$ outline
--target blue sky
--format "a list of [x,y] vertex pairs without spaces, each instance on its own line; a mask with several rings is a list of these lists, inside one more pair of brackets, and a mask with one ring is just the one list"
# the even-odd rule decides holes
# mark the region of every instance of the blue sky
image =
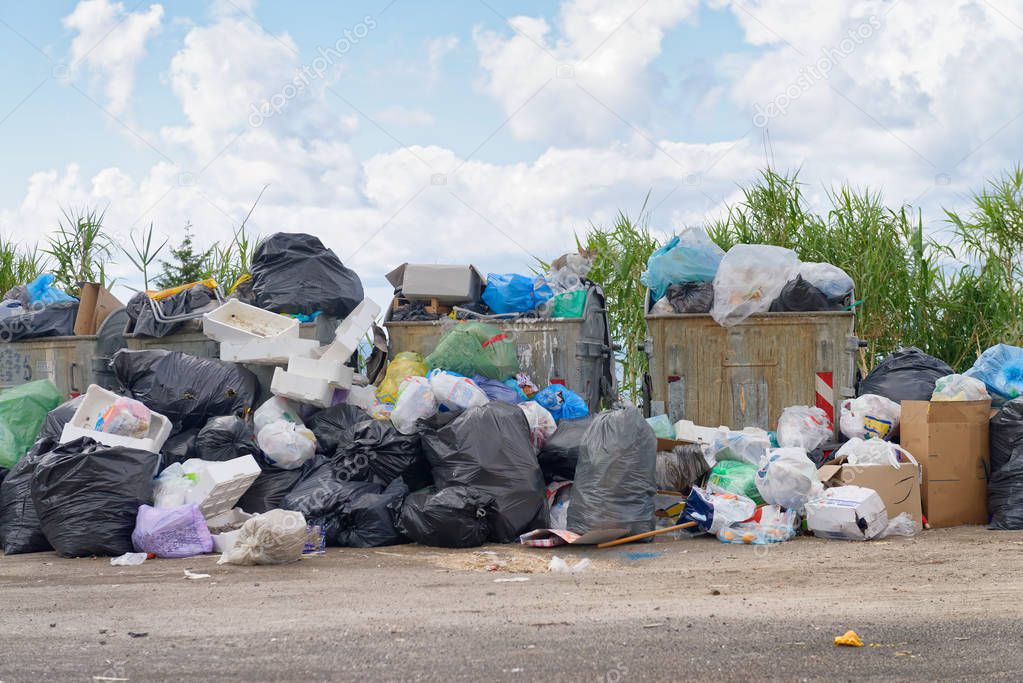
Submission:
[[[801,168],[811,199],[819,202],[827,188],[842,181],[882,190],[890,203],[913,202],[924,208],[931,229],[941,230],[940,206],[961,206],[969,192],[1019,159],[1023,100],[1014,75],[1023,49],[1023,10],[1004,0],[951,0],[938,11],[922,0],[869,0],[811,5],[793,0],[612,0],[414,2],[143,1],[84,0],[80,2],[4,3],[0,8],[0,150],[0,231],[27,241],[42,240],[65,205],[107,206],[110,228],[120,240],[148,223],[174,240],[189,221],[204,244],[227,237],[265,184],[271,186],[250,222],[261,235],[278,229],[314,232],[359,270],[371,290],[386,296],[382,275],[401,261],[474,262],[485,270],[521,271],[566,249],[589,222],[606,222],[620,209],[636,211],[649,190],[652,228],[664,235],[721,215],[768,160],[781,169]],[[278,112],[255,127],[249,113],[276,95],[325,48],[339,43],[347,33],[360,33],[341,57]],[[122,278],[136,277],[121,263]]]

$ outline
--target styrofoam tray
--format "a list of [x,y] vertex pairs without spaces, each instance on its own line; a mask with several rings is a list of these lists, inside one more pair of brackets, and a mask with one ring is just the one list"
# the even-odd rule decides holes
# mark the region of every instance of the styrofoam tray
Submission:
[[337,327],[334,341],[329,345],[321,357],[326,360],[331,360],[343,363],[349,359],[358,347],[359,342],[370,329],[381,311],[380,306],[368,298],[362,301]]
[[284,316],[232,299],[203,316],[203,333],[209,338],[221,342],[241,343],[255,339],[265,339],[283,336],[297,338],[299,334],[299,323],[297,319]]
[[292,357],[300,357],[309,358],[321,347],[316,339],[302,339],[297,337],[284,336],[264,339],[256,339],[240,343],[232,342],[220,342],[220,359],[224,361],[257,364],[267,364],[272,365],[288,363]]
[[225,461],[208,463],[199,473],[197,483],[186,493],[186,503],[196,504],[207,519],[230,511],[259,475],[261,470],[255,459],[251,454]]
[[[249,513],[244,512],[241,508],[233,508],[227,512],[206,519],[207,524],[211,529],[225,526],[229,524],[241,524],[254,515]],[[240,527],[231,531],[224,532],[217,534],[212,534],[212,538],[215,551],[222,553],[226,552],[234,546],[240,535],[241,528]]]
[[275,395],[323,408],[330,407],[333,398],[334,388],[326,379],[312,378],[288,372],[279,367],[275,369],[271,385],[271,392]]
[[287,372],[291,374],[320,379],[324,379],[336,389],[347,389],[351,387],[354,376],[354,369],[337,361],[311,358],[293,357],[289,360]]
[[143,438],[136,438],[98,431],[94,428],[97,421],[116,399],[123,397],[97,385],[89,385],[85,397],[72,418],[63,428],[60,441],[66,443],[82,437],[88,437],[108,446],[120,446],[158,453],[170,435],[172,424],[168,418],[151,410],[151,422],[148,434]]

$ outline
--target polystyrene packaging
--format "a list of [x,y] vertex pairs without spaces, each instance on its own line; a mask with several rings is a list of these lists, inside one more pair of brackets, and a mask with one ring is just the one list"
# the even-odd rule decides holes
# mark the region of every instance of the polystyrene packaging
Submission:
[[884,397],[872,394],[865,394],[853,399],[844,401],[841,408],[840,427],[842,434],[848,438],[877,438],[887,441],[893,436],[899,424],[901,409],[899,404]]
[[429,380],[424,377],[412,376],[403,381],[397,393],[397,401],[393,410],[390,415],[391,422],[398,431],[403,434],[413,434],[416,430],[416,425],[419,420],[433,416],[438,410],[437,401]]
[[787,509],[800,510],[811,500],[820,496],[824,489],[818,478],[817,468],[802,448],[780,448],[769,450],[764,461],[756,475],[756,487],[766,503],[778,505]]
[[778,296],[799,265],[798,257],[792,250],[769,245],[750,245],[740,244],[734,246],[726,253],[719,266],[714,281],[714,302],[711,312],[712,318],[721,325],[727,327],[740,323],[751,315],[768,311],[772,303]]
[[526,401],[517,404],[525,413],[530,430],[530,440],[535,448],[540,449],[557,429],[557,425],[551,413],[545,408],[534,401]]
[[149,408],[139,401],[124,396],[115,400],[97,421],[95,427],[96,431],[128,437],[141,439],[146,437],[150,431],[152,413]]
[[290,422],[304,426],[297,407],[293,402],[288,399],[274,395],[253,412],[253,422],[256,435],[265,427],[273,422],[283,421]]
[[437,403],[451,410],[482,406],[489,402],[487,395],[469,378],[446,372],[442,370],[433,370],[427,376]]
[[832,437],[833,431],[831,423],[823,409],[818,407],[800,406],[791,406],[784,409],[779,419],[777,431],[778,446],[801,448],[808,452],[814,450]]
[[938,379],[935,385],[935,389],[931,401],[964,401],[987,400],[990,396],[984,383],[978,379],[959,374],[953,374]]
[[257,442],[267,459],[280,469],[296,469],[309,460],[315,455],[316,442],[314,433],[305,427],[286,420],[278,420],[268,424],[257,433]]

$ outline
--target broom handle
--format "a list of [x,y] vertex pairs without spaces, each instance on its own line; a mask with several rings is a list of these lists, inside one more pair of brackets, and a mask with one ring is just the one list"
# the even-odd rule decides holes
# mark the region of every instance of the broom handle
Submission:
[[680,524],[634,535],[599,544],[596,547],[600,549],[608,548],[640,540],[668,532],[695,527],[697,524],[694,520]]

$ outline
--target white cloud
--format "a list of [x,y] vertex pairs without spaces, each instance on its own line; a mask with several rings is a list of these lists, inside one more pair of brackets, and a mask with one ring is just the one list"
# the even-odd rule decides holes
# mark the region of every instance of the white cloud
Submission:
[[126,12],[123,3],[112,3],[108,0],[82,0],[63,21],[64,25],[77,33],[71,44],[69,56],[71,78],[80,72],[83,67],[87,68],[95,81],[101,85],[106,98],[106,103],[112,114],[119,116],[125,113],[134,87],[136,65],[146,55],[146,42],[160,30],[164,7],[157,4],[151,5],[144,11]]
[[402,127],[407,126],[420,127],[433,125],[435,119],[430,113],[419,107],[412,107],[392,106],[377,112],[374,116],[374,120],[383,126],[389,126]]
[[427,62],[429,77],[432,83],[439,78],[444,59],[447,55],[458,47],[459,43],[458,37],[454,35],[449,35],[436,38],[429,39],[426,44],[427,50]]

